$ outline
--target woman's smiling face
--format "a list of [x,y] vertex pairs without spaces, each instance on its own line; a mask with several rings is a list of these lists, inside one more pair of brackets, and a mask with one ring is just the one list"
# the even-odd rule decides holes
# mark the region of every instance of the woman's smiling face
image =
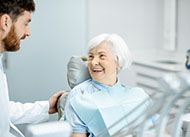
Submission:
[[90,74],[92,78],[93,79],[97,81],[106,85],[112,86],[113,85],[116,83],[117,75],[118,66],[119,66],[117,62],[116,56],[112,53],[112,51],[108,45],[104,41],[97,46],[89,50],[88,55],[88,67]]

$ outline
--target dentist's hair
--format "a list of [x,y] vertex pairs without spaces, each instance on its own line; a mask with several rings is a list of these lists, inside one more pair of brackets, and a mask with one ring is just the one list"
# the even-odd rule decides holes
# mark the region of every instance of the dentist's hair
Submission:
[[35,10],[35,5],[34,0],[0,0],[0,18],[3,14],[7,14],[13,19],[11,20],[16,20],[20,14],[21,15],[24,11],[34,12]]
[[104,42],[105,43],[110,47],[113,53],[116,57],[117,61],[119,65],[119,71],[129,67],[132,63],[132,56],[130,51],[126,43],[121,36],[120,36],[116,34],[103,34],[99,35],[93,38],[89,41],[88,47],[88,51],[89,51],[93,48],[98,46],[100,44]]

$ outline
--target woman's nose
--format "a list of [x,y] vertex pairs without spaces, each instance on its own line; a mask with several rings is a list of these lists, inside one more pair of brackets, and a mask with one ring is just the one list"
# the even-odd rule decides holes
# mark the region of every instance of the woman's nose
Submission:
[[92,65],[98,65],[99,64],[99,60],[96,56],[92,61]]

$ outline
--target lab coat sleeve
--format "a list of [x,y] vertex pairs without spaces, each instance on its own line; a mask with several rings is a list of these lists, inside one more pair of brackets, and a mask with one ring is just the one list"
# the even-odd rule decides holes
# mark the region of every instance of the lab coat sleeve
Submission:
[[15,102],[11,101],[9,103],[9,111],[10,119],[13,124],[17,124],[32,123],[37,123],[45,121],[47,121],[49,117],[48,111],[49,109],[49,102],[47,101],[38,101],[34,103],[25,103],[23,104],[19,102]]

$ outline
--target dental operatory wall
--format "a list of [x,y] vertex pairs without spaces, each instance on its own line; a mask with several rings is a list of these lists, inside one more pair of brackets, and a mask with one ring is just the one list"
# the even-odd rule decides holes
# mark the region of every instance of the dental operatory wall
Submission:
[[[164,0],[52,0],[36,0],[36,10],[33,16],[31,24],[31,36],[22,42],[21,49],[18,53],[9,53],[7,57],[7,66],[6,70],[9,84],[10,97],[12,100],[24,102],[47,99],[54,92],[61,89],[70,90],[67,81],[66,72],[67,66],[66,66],[69,59],[72,55],[81,55],[85,54],[85,50],[88,40],[94,36],[101,33],[118,33],[125,39],[128,45],[133,52],[140,50],[147,50],[144,54],[149,54],[148,49],[160,50],[164,51],[163,44],[164,39],[163,35],[164,31]],[[190,9],[190,0],[178,0],[177,17],[177,46],[173,52],[184,51],[189,48],[190,38],[190,15],[189,17]]]
[[164,34],[172,32],[172,25],[175,24],[176,46],[174,52],[185,52],[189,48],[190,38],[190,18],[189,14],[190,10],[190,0],[88,0],[88,23],[89,37],[92,37],[97,34],[106,32],[111,33],[118,33],[124,37],[128,45],[133,51],[140,50],[150,50],[171,49],[163,46],[171,46],[169,45],[164,45],[164,41],[169,41],[171,37],[165,38]]
[[162,45],[163,37],[162,39],[163,25],[163,0],[110,0],[108,3],[108,0],[94,0],[96,1],[91,0],[90,2],[89,0],[89,6],[88,8],[90,16],[89,17],[89,28],[91,38],[92,36],[97,34],[106,32],[111,33],[118,33],[124,37],[128,45],[131,49],[146,48],[157,48]]
[[177,50],[182,51],[182,52],[188,50],[186,49],[190,49],[190,24],[189,26],[190,22],[190,17],[188,13],[190,12],[190,1],[188,0],[178,0],[178,31],[177,29],[178,36],[177,34],[178,41],[178,45]]

